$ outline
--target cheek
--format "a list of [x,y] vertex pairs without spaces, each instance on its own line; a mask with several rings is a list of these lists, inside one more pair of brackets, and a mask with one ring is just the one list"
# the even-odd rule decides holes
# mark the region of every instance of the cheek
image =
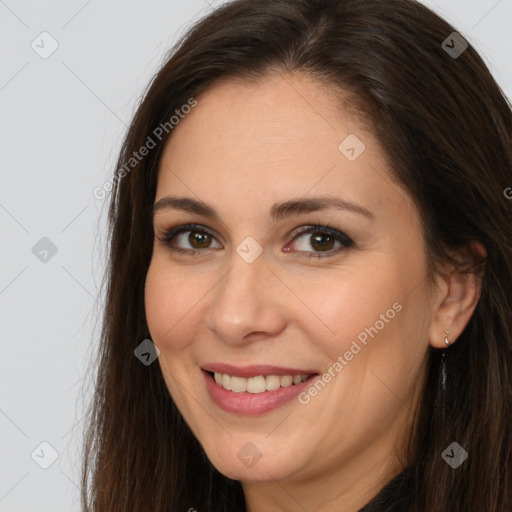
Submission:
[[299,286],[297,281],[294,287],[298,296],[305,298],[301,313],[296,315],[296,320],[300,319],[302,330],[310,333],[310,339],[323,345],[325,353],[333,360],[351,348],[353,341],[357,341],[361,347],[379,331],[389,331],[388,324],[393,323],[398,314],[397,309],[401,309],[398,303],[401,295],[399,283],[393,279],[393,269],[388,264],[385,269],[380,265],[372,265],[373,271],[350,270],[346,268],[333,279],[332,272],[315,278],[313,287],[310,279],[305,279]]
[[152,260],[146,277],[145,290],[145,309],[148,326],[152,339],[161,350],[170,349],[180,350],[182,344],[186,344],[186,338],[183,331],[189,324],[194,315],[194,306],[198,301],[202,291],[195,285],[201,284],[189,279],[184,280],[179,271],[163,264],[157,259]]
[[195,337],[192,331],[198,323],[193,314],[198,311],[194,306],[198,301],[198,290],[190,279],[184,279],[183,274],[157,257],[152,260],[146,277],[145,290],[145,305],[146,317],[151,339],[160,349],[160,355],[158,359],[168,391],[179,409],[186,417],[190,417],[187,407],[187,397],[183,393],[181,382],[186,382],[189,365],[186,349]]

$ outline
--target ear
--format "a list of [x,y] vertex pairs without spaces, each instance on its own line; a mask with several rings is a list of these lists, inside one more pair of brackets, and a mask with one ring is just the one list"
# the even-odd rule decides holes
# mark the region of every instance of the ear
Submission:
[[[429,331],[429,342],[432,347],[439,349],[446,348],[445,337],[447,337],[451,346],[463,331],[470,319],[475,309],[481,294],[481,284],[483,272],[464,274],[452,269],[447,275],[438,277],[438,285],[437,292],[433,306],[433,317]],[[487,253],[484,247],[480,242],[472,241],[469,248],[473,255],[478,254],[482,260],[486,259]],[[444,333],[449,329],[449,334]]]

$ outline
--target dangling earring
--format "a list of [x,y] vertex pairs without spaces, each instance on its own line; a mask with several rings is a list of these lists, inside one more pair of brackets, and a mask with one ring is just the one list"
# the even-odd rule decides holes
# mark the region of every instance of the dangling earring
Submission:
[[[441,385],[440,383],[441,406],[441,410],[442,420],[444,424],[445,412],[445,406],[446,384],[446,359],[444,349],[441,355],[440,370]],[[445,330],[444,342],[446,346],[450,346],[450,342],[448,336],[450,332],[449,330]]]

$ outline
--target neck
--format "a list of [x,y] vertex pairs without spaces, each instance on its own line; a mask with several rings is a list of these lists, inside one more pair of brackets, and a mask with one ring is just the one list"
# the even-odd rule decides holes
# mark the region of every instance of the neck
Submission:
[[397,445],[391,441],[389,435],[384,435],[369,446],[364,451],[338,467],[324,467],[316,473],[300,479],[292,477],[280,480],[272,480],[261,482],[242,482],[245,498],[247,512],[262,512],[270,510],[282,512],[312,511],[321,512],[357,512],[379,493],[382,488],[404,469],[396,452],[389,448]]

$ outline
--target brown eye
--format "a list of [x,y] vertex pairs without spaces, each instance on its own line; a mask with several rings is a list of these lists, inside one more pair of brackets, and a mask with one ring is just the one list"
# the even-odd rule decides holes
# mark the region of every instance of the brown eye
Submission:
[[[288,246],[283,249],[286,252],[297,252],[308,258],[334,256],[354,245],[353,241],[346,235],[342,232],[324,225],[312,225],[300,229],[294,236],[292,242],[299,246],[299,250],[292,250]],[[199,225],[191,224],[187,224],[168,229],[162,237],[157,238],[172,251],[185,254],[195,255],[205,249],[216,248],[221,248],[221,246],[216,247],[212,247],[212,241],[216,240],[212,233],[206,228]],[[303,238],[305,240],[299,243],[295,242]]]
[[327,251],[330,249],[332,249],[336,241],[333,237],[323,234],[315,234],[310,240],[311,246],[314,248],[319,248],[320,251]]
[[202,250],[211,248],[212,240],[216,240],[208,230],[198,225],[188,224],[175,227],[167,230],[162,237],[158,237],[159,240],[171,250],[175,252],[193,254]]
[[210,234],[198,231],[190,231],[190,235],[188,237],[188,243],[194,248],[200,249],[209,247],[209,242],[211,242],[209,239],[211,235]]
[[[304,256],[309,258],[314,257],[320,257],[326,256],[330,256],[338,253],[354,245],[353,241],[343,233],[328,226],[315,225],[303,228],[299,232],[295,234],[293,241],[299,248],[298,252],[305,253]],[[304,242],[297,243],[295,242],[304,237]],[[333,250],[337,242],[339,244],[338,248]],[[288,252],[292,251],[289,249],[284,249]],[[313,249],[312,251],[307,249]]]

